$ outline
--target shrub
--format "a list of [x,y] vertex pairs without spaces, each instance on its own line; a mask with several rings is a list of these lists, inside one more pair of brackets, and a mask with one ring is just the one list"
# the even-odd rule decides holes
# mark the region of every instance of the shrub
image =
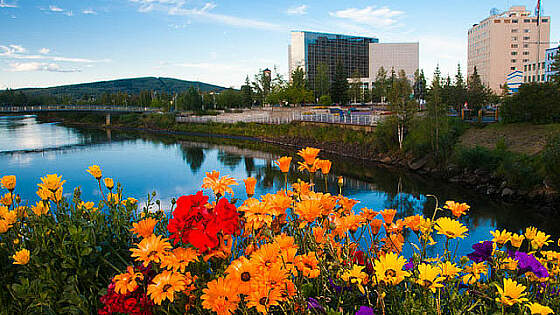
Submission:
[[498,166],[501,161],[499,154],[486,148],[479,146],[473,147],[475,148],[458,147],[455,153],[456,160],[459,167],[471,170],[480,169],[491,171],[495,170]]
[[560,191],[560,134],[555,134],[557,135],[550,136],[545,147],[543,154],[543,160],[544,168],[546,172],[546,176],[550,181],[553,187]]
[[551,83],[531,83],[521,85],[518,92],[510,97],[506,98],[500,109],[502,118],[505,123],[523,122],[544,123],[560,122],[560,89],[555,85]]

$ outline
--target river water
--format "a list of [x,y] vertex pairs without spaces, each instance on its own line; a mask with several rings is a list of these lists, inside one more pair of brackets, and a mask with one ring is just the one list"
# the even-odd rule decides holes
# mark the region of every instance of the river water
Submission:
[[[295,156],[295,152],[275,147],[266,147],[262,144],[213,138],[179,138],[166,135],[153,135],[105,130],[69,128],[55,123],[42,123],[34,116],[0,116],[0,176],[17,175],[17,191],[24,199],[34,203],[37,199],[35,193],[40,177],[46,174],[58,173],[66,180],[64,195],[71,200],[74,187],[80,187],[83,201],[97,201],[100,197],[96,181],[85,171],[88,166],[95,164],[102,166],[104,176],[113,178],[124,185],[124,197],[134,197],[142,202],[146,200],[148,195],[155,191],[164,209],[169,209],[171,199],[187,194],[193,194],[199,190],[206,172],[214,170],[237,179],[242,184],[234,187],[236,197],[245,198],[244,187],[241,180],[249,176],[257,178],[256,196],[277,191],[283,185],[283,176],[272,162],[282,155]],[[428,194],[436,195],[440,201],[451,200],[466,202],[472,207],[468,217],[462,220],[469,227],[469,236],[460,242],[458,253],[462,255],[471,252],[471,244],[491,238],[489,231],[498,228],[518,232],[528,226],[533,225],[552,234],[556,240],[560,230],[557,219],[553,220],[536,216],[530,207],[510,205],[488,199],[458,186],[425,178],[405,172],[392,170],[356,161],[333,159],[332,176],[328,178],[330,192],[337,194],[336,175],[345,177],[344,195],[359,200],[355,210],[367,207],[377,210],[388,208],[398,209],[397,217],[419,214],[432,215],[435,202]],[[323,179],[318,176],[316,180],[323,188]],[[410,246],[405,246],[405,255],[411,251]],[[412,240],[413,236],[409,235],[407,239]]]

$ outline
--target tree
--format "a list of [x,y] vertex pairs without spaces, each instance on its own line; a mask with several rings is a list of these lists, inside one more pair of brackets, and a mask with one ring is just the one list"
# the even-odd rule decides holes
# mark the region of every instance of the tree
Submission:
[[306,86],[305,72],[304,71],[299,65],[292,73],[292,80],[291,84],[293,87],[300,88],[305,88]]
[[350,89],[349,87],[350,96],[351,100],[355,103],[361,103],[363,100],[362,89],[362,85],[360,72],[356,69],[353,73],[351,78]]
[[427,106],[427,118],[429,126],[432,150],[437,157],[439,154],[439,138],[440,130],[446,119],[446,108],[442,100],[442,93],[441,74],[438,65],[435,70],[428,95]]
[[241,86],[241,90],[242,96],[241,105],[245,107],[251,107],[253,104],[253,90],[252,90],[250,81],[248,76],[247,75],[244,86]]
[[384,98],[388,97],[387,96],[387,86],[388,88],[387,71],[382,67],[381,66],[378,70],[376,78],[373,86],[372,93],[373,94],[372,99],[379,102],[383,102]]
[[267,74],[264,70],[259,70],[259,73],[255,75],[253,83],[253,87],[256,93],[256,98],[259,102],[262,107],[265,103],[267,98],[271,90],[271,79],[272,81],[271,75]]
[[346,74],[344,71],[343,65],[341,61],[338,61],[335,70],[335,75],[331,87],[331,95],[332,101],[339,104],[344,105],[348,103],[348,83]]
[[414,76],[415,80],[414,85],[414,93],[415,99],[419,102],[425,99],[426,89],[426,81],[425,76],[423,70],[416,70]]
[[467,98],[469,106],[476,114],[487,101],[488,97],[488,90],[482,83],[475,66],[473,73],[468,81],[467,92]]
[[554,60],[551,65],[551,71],[555,73],[550,77],[550,81],[558,85],[560,85],[560,52],[555,55]]
[[322,95],[319,100],[319,104],[326,106],[328,106],[332,105],[332,101],[330,96],[327,93],[326,95]]
[[508,96],[509,94],[509,87],[507,83],[508,82],[504,82],[504,84],[499,86],[501,87],[501,96],[504,97]]
[[455,76],[455,81],[453,94],[452,99],[452,103],[450,104],[455,110],[459,112],[466,100],[467,94],[467,87],[464,80],[462,73],[460,64],[459,63],[457,69],[457,73]]
[[402,150],[405,136],[409,128],[410,121],[413,117],[415,109],[417,105],[412,95],[413,90],[404,70],[400,70],[398,76],[392,80],[392,86],[388,93],[389,106],[393,114],[391,118],[394,119],[397,130],[397,138],[399,145],[399,149]]
[[317,67],[316,74],[314,82],[314,85],[315,97],[320,98],[320,97],[328,94],[329,92],[329,87],[330,83],[329,80],[329,67],[328,65],[324,63],[320,63]]

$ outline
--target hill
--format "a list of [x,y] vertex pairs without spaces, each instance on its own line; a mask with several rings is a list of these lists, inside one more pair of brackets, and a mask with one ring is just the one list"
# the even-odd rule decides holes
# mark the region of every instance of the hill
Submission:
[[84,95],[96,96],[106,93],[116,93],[118,92],[130,94],[138,94],[142,91],[152,91],[170,93],[168,94],[183,92],[194,86],[202,92],[216,91],[218,92],[227,89],[220,86],[194,81],[187,81],[170,78],[144,77],[142,78],[135,78],[114,80],[52,87],[46,88],[27,88],[16,90],[22,92],[30,96],[53,96],[57,97],[66,96],[72,98],[80,98]]

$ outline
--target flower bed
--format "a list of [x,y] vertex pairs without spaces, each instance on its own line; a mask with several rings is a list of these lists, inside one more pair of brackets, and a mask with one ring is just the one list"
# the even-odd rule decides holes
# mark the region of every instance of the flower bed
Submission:
[[[471,207],[448,200],[443,207],[436,206],[431,218],[418,215],[397,219],[395,210],[353,209],[357,202],[342,195],[316,192],[312,174],[319,172],[325,175],[330,172],[331,162],[317,158],[319,150],[307,147],[297,153],[303,159],[297,166],[309,181],[287,182],[292,157],[283,157],[276,163],[285,176],[285,189],[254,199],[255,178],[244,179],[247,197],[243,200],[236,199],[231,188],[238,181],[215,171],[208,173],[201,186],[213,194],[208,196],[201,191],[194,195],[179,197],[166,212],[150,196],[141,210],[136,199],[123,197],[122,187],[110,178],[104,178],[98,165],[86,170],[97,180],[102,197],[98,203],[81,201],[79,189],[75,191],[71,202],[62,197],[64,181],[55,174],[41,178],[37,194],[41,200],[30,206],[16,194],[16,177],[4,176],[0,181],[5,191],[0,200],[0,265],[2,285],[0,303],[10,313],[180,314],[184,313],[251,314],[265,313],[358,314],[551,314],[560,307],[560,253],[545,249],[552,241],[548,235],[531,226],[519,234],[506,231],[489,231],[489,240],[473,245],[473,252],[464,257],[456,257],[456,249],[469,230],[462,222]],[[415,233],[418,242],[411,244],[413,255],[403,257],[404,233]],[[432,254],[436,235],[441,235],[445,243],[442,252]],[[339,188],[345,185],[340,177]]]

